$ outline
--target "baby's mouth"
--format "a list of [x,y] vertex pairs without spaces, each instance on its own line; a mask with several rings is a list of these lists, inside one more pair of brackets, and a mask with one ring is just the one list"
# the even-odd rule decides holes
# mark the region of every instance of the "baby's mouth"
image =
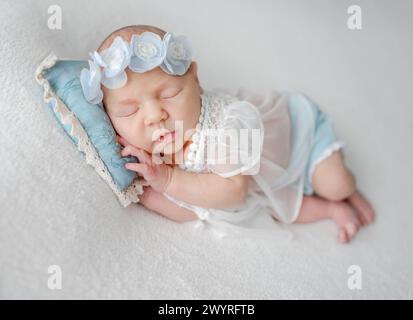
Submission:
[[174,131],[172,132],[170,132],[164,135],[161,135],[158,140],[155,141],[157,142],[168,143],[174,140],[176,136],[176,132]]

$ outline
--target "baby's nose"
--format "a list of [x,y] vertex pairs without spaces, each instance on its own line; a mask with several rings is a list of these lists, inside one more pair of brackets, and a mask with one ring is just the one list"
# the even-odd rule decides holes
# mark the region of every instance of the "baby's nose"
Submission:
[[146,109],[144,124],[148,126],[152,124],[157,123],[167,118],[167,113],[161,107],[152,105],[153,106],[149,106]]

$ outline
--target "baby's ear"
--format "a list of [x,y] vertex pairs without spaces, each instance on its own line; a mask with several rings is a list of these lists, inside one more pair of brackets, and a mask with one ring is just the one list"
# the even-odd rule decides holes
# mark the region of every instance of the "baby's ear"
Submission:
[[192,70],[196,75],[197,71],[197,63],[196,61],[192,61],[191,64],[191,68]]
[[199,84],[198,76],[197,72],[198,68],[196,60],[195,62],[194,60],[191,64],[190,69],[190,73],[194,76],[197,83]]

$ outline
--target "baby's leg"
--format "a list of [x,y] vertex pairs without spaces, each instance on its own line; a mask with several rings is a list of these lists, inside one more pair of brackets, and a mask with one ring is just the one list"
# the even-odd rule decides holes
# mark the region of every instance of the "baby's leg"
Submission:
[[317,196],[305,196],[303,200],[299,216],[295,222],[296,223],[308,223],[317,221],[323,219],[333,219],[336,223],[338,227],[338,242],[344,243],[351,240],[357,232],[360,227],[360,222],[353,208],[345,202],[341,201],[331,201],[323,199]]
[[341,201],[346,199],[356,191],[356,185],[354,177],[344,164],[341,152],[337,151],[330,156],[318,164],[315,168],[312,178],[312,183],[315,193],[320,196],[331,201]]
[[171,220],[178,222],[183,222],[190,221],[198,219],[197,215],[193,212],[185,208],[179,206],[165,197],[162,193],[157,192],[150,187],[146,187],[143,194],[139,196],[140,201],[139,203],[151,210]]
[[332,201],[340,201],[347,200],[357,211],[357,213],[362,224],[367,224],[372,222],[374,218],[374,212],[372,207],[356,188],[356,183],[353,175],[345,166],[342,155],[340,151],[337,151],[316,166],[312,179],[312,184],[316,194],[325,199]]

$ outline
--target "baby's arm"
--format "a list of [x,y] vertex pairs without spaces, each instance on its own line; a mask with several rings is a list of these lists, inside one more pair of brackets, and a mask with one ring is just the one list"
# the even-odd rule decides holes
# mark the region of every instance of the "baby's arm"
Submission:
[[225,178],[213,173],[196,173],[184,171],[174,166],[171,177],[165,191],[169,195],[175,198],[196,206],[211,208],[222,209],[239,205],[244,202],[247,194],[248,182],[248,176],[240,174],[232,177]]
[[145,207],[171,220],[179,222],[183,222],[195,220],[198,218],[195,213],[185,208],[179,206],[165,197],[162,193],[156,191],[151,187],[145,187],[143,194],[139,196],[139,203]]
[[[155,191],[164,192],[177,199],[195,206],[210,208],[221,209],[242,205],[245,201],[248,191],[248,176],[240,174],[232,177],[225,178],[213,173],[201,173],[187,172],[182,170],[177,166],[173,167],[162,163],[162,160],[148,154],[146,151],[131,145],[126,145],[121,152],[121,156],[133,155],[139,159],[140,163],[126,163],[125,167],[130,170],[137,172],[144,178]],[[161,163],[155,164],[160,161]]]

